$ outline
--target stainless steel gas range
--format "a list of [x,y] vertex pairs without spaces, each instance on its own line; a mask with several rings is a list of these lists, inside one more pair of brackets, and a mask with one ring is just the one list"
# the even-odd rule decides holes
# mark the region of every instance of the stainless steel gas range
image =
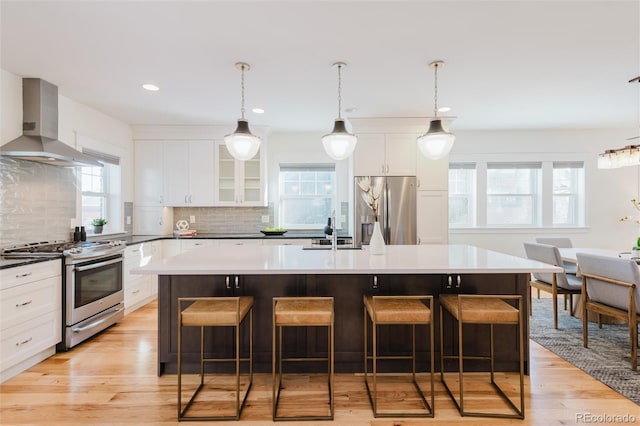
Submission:
[[63,341],[58,346],[58,350],[67,350],[123,319],[124,315],[123,266],[124,241],[105,241],[76,243],[59,241],[51,243],[35,243],[3,250],[2,254],[7,258],[28,257],[63,257]]

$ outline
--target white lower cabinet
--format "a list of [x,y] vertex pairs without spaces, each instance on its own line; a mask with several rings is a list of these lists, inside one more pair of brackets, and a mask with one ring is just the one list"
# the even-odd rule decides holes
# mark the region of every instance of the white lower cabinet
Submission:
[[137,309],[152,300],[157,296],[157,275],[149,275],[131,274],[131,268],[144,266],[154,261],[162,259],[163,245],[162,241],[152,241],[126,247],[124,261],[124,283],[125,315]]
[[60,259],[0,270],[0,382],[7,380],[55,353],[55,345],[61,341],[62,334],[62,265]]

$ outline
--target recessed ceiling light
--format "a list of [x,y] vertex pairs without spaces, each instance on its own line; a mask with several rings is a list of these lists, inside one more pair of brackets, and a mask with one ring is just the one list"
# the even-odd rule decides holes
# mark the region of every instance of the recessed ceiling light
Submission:
[[253,112],[257,114],[262,114],[266,111],[264,109],[260,108],[253,108],[252,111]]
[[159,87],[153,84],[147,83],[146,84],[142,84],[142,87],[147,90],[150,91],[158,91],[159,89]]
[[445,107],[440,107],[438,108],[438,112],[447,112],[451,111],[451,107],[449,107],[443,106]]

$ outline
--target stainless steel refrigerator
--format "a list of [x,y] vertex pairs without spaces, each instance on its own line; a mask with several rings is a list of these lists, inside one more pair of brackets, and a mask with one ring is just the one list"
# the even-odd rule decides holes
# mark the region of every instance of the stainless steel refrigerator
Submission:
[[360,245],[368,245],[372,234],[375,220],[374,213],[377,213],[378,220],[386,244],[397,245],[405,245],[416,244],[417,240],[416,221],[416,177],[400,176],[356,176],[354,184],[355,244]]

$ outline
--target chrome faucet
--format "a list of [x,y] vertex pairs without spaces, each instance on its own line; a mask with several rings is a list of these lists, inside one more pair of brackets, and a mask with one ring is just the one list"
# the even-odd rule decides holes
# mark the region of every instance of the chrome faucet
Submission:
[[331,222],[332,230],[331,238],[332,244],[332,249],[333,251],[337,251],[337,233],[336,218],[336,214],[334,209],[332,212]]

